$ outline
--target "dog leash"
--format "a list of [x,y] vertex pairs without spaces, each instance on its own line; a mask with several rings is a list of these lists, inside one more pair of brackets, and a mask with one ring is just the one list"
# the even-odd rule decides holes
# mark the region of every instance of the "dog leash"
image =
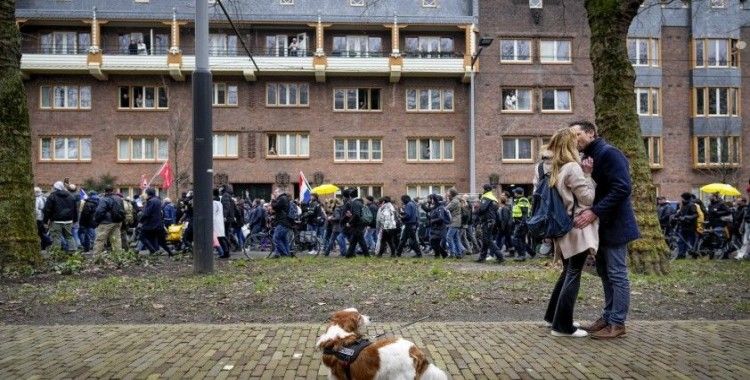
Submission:
[[[422,321],[426,320],[431,317],[431,315],[427,315],[427,316],[400,326],[396,329],[392,331],[395,332],[400,331],[407,327]],[[375,340],[390,333],[391,332],[385,332],[383,333],[378,335],[373,338],[373,340]]]

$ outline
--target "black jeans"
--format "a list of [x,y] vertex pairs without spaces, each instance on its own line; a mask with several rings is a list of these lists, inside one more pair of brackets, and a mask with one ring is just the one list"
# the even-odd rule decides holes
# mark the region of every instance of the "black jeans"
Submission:
[[397,246],[396,237],[399,229],[383,229],[381,239],[378,255],[381,256],[385,251],[386,247],[388,247],[390,251],[392,256],[396,255],[397,249],[396,251]]
[[578,254],[568,259],[563,259],[563,270],[554,288],[544,317],[545,321],[552,323],[552,329],[558,332],[569,334],[575,333],[576,329],[573,325],[573,318],[574,308],[580,286],[580,282],[582,270],[588,255],[587,251]]
[[496,257],[497,260],[502,261],[503,257],[500,253],[495,241],[494,236],[495,224],[490,222],[485,222],[480,225],[482,234],[482,249],[478,260],[485,260],[489,250],[489,253]]
[[416,233],[417,225],[404,225],[404,229],[397,249],[397,255],[400,257],[407,243],[411,249],[415,252],[416,256],[421,256],[421,251],[417,240]]
[[364,238],[364,227],[356,227],[351,229],[351,235],[347,252],[346,257],[354,257],[355,255],[357,245],[359,245],[362,251],[363,255],[369,256],[369,249]]

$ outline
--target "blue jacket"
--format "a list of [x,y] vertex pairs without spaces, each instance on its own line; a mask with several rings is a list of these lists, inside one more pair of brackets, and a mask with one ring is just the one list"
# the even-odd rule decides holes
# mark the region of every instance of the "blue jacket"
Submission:
[[418,225],[418,212],[416,203],[413,201],[409,201],[406,205],[404,209],[404,215],[402,218],[402,222],[406,225]]
[[601,138],[597,138],[584,149],[585,156],[594,158],[594,166],[592,177],[597,184],[594,203],[591,209],[600,220],[599,232],[600,244],[609,246],[626,244],[641,237],[635,217],[630,196],[632,189],[628,160],[622,152],[609,144]]
[[163,218],[165,222],[167,221],[170,223],[175,223],[176,219],[176,210],[175,206],[171,203],[166,203],[163,207]]
[[161,207],[161,201],[159,197],[154,196],[149,199],[148,200],[143,208],[141,219],[142,229],[150,231],[152,230],[156,230],[160,228],[164,228]]

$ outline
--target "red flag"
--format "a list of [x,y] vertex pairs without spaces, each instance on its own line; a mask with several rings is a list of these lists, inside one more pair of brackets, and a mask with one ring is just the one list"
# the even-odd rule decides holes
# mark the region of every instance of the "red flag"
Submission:
[[146,190],[144,189],[148,188],[149,183],[147,178],[145,174],[144,173],[141,177],[141,186],[140,184],[141,190]]
[[173,179],[173,175],[172,171],[171,166],[167,160],[162,167],[157,174],[157,175],[161,176],[163,184],[162,183],[162,188],[164,189],[168,189],[171,187]]

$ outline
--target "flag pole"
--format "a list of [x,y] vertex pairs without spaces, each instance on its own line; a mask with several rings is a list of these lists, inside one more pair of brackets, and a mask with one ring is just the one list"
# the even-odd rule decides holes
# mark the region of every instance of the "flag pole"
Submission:
[[164,163],[156,172],[147,183],[147,187],[151,187],[150,186],[153,181],[162,171],[168,163],[168,161],[167,159]]

